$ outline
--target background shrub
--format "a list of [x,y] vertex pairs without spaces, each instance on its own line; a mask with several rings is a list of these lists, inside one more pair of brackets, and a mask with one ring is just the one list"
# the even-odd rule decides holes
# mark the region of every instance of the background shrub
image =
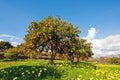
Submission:
[[111,64],[120,64],[120,57],[111,57],[113,58],[108,58],[107,62]]

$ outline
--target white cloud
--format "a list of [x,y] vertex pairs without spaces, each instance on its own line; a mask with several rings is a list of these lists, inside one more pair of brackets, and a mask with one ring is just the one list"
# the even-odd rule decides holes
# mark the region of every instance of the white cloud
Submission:
[[0,40],[8,41],[9,42],[14,46],[16,46],[23,42],[23,39],[20,38],[12,35],[4,34],[0,34]]
[[92,48],[94,55],[94,57],[97,57],[109,55],[116,55],[120,54],[120,34],[114,35],[110,35],[104,38],[100,39],[95,39],[96,33],[96,29],[94,28],[90,28],[92,29],[88,30],[88,34],[86,38],[88,41],[92,41],[90,42],[94,45],[91,45],[94,47]]
[[90,28],[90,30],[88,30],[88,33],[86,37],[83,38],[87,39],[89,41],[90,41],[95,38],[97,31],[96,33],[96,28],[92,28],[94,27]]
[[95,55],[95,56],[99,56],[112,55],[116,55],[120,54],[120,34],[118,35],[111,35],[105,38],[101,39],[94,39],[91,41],[93,45],[93,51]]
[[15,42],[11,42],[12,45],[16,46],[22,43],[18,42],[14,41]]

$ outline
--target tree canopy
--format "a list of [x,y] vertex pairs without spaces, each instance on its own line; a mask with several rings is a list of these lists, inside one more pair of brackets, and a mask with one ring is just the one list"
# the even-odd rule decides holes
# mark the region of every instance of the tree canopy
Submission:
[[[72,63],[74,58],[73,58],[75,54],[78,50],[79,49],[81,49],[80,45],[77,44],[83,44],[85,43],[80,43],[79,32],[80,34],[80,32],[77,26],[71,25],[73,24],[66,22],[68,21],[61,20],[61,18],[59,17],[54,18],[50,16],[49,16],[45,18],[39,22],[33,21],[29,27],[28,26],[28,31],[27,31],[28,33],[26,34],[24,40],[25,38],[25,47],[24,45],[27,54],[33,55],[37,53],[41,53],[46,51],[49,52],[50,52],[51,58],[51,63],[53,63],[53,61],[55,58],[56,54],[67,54],[70,58],[70,59]],[[83,48],[87,48],[92,49],[90,48],[91,44],[85,44],[86,47]],[[87,49],[85,53],[87,53],[90,51],[87,52]]]

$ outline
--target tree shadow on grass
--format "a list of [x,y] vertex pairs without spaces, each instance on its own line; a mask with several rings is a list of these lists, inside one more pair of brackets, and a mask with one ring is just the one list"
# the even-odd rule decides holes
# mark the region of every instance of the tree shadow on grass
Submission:
[[0,79],[3,80],[17,80],[15,79],[20,80],[47,80],[45,79],[50,80],[56,80],[61,78],[62,73],[54,67],[42,66],[28,66],[23,65],[19,66],[15,66],[8,68],[0,69]]

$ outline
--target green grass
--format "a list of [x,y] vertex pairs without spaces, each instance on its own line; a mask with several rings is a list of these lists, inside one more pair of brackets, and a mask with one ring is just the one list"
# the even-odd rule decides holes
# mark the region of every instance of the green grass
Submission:
[[83,63],[85,62],[75,63],[72,64],[68,61],[63,61],[57,60],[55,61],[55,65],[52,66],[47,63],[50,61],[46,60],[15,60],[17,61],[7,59],[5,60],[0,60],[0,80],[120,80],[120,66],[118,65],[99,64],[95,63]]

